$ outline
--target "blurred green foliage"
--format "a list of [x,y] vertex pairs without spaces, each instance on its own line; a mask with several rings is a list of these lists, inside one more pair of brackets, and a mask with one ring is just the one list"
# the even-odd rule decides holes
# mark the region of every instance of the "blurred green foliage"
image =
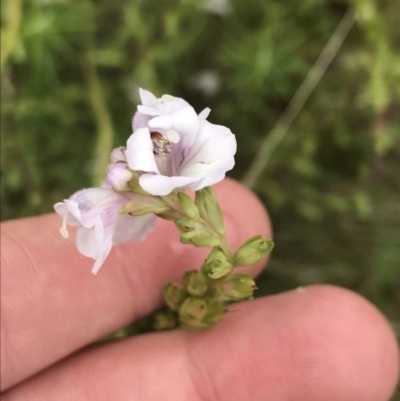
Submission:
[[270,266],[260,279],[261,295],[312,283],[333,283],[353,289],[371,300],[399,327],[400,321],[400,52],[400,3],[396,0],[279,0],[112,0],[83,1],[51,0],[2,0],[2,47],[1,64],[2,122],[1,129],[2,151],[1,178],[2,220],[52,211],[52,204],[99,180],[112,147],[124,144],[131,132],[130,120],[138,102],[138,88],[142,87],[159,94],[168,93],[185,98],[199,111],[208,105],[212,110],[210,121],[231,127],[238,140],[237,166],[231,174],[240,180],[255,154],[304,79],[347,10],[354,9],[356,22],[325,75],[272,156],[254,188],[268,207],[274,225],[276,246]]

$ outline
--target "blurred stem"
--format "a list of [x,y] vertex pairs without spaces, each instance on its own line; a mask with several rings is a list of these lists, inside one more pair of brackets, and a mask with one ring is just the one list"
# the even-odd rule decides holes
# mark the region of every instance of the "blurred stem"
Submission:
[[0,70],[2,71],[5,65],[7,60],[13,49],[18,35],[21,20],[22,10],[22,0],[9,0],[7,13],[1,32],[1,65]]
[[326,71],[331,62],[337,53],[343,42],[353,25],[356,18],[352,10],[349,10],[342,19],[338,26],[303,82],[291,100],[286,109],[262,144],[252,163],[245,173],[242,181],[247,187],[252,188],[267,164],[273,152],[281,141],[309,97]]
[[[107,106],[104,94],[96,66],[93,62],[91,55],[94,48],[94,41],[93,34],[95,29],[95,25],[92,19],[89,24],[92,29],[89,29],[87,36],[87,44],[83,62],[83,68],[88,87],[88,94],[92,109],[96,120],[97,130],[97,142],[95,152],[95,158],[93,180],[94,186],[99,186],[104,179],[106,174],[106,168],[109,163],[109,159],[113,144],[113,130],[111,118]],[[88,15],[93,16],[94,10],[91,1],[87,0],[83,5]]]
[[373,181],[377,181],[381,175],[384,165],[384,150],[379,149],[379,144],[381,137],[385,134],[387,127],[387,121],[386,110],[376,114],[374,128],[374,133],[373,133],[375,141],[375,153],[374,160],[372,165],[371,174],[371,178]]

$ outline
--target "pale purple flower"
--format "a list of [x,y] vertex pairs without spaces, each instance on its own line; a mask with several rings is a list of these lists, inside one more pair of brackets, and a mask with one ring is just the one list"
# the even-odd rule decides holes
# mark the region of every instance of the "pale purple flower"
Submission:
[[133,176],[133,172],[129,170],[125,155],[126,147],[120,147],[113,150],[110,158],[111,164],[107,168],[107,175],[101,186],[103,188],[112,188],[118,191],[125,191],[129,190],[128,183],[132,180]]
[[123,191],[128,189],[128,185],[129,181],[131,181],[133,177],[133,173],[127,167],[127,163],[119,162],[108,166],[107,171],[107,176],[106,180],[107,184],[113,188],[118,191]]
[[229,129],[223,126],[211,124],[206,119],[210,111],[207,107],[198,116],[194,110],[185,100],[167,95],[157,98],[150,92],[140,89],[142,104],[138,106],[138,111],[133,118],[133,128],[134,132],[128,140],[125,154],[128,165],[133,170],[144,172],[139,179],[140,186],[150,194],[162,196],[168,194],[177,188],[187,187],[195,191],[216,183],[224,178],[227,171],[233,168],[236,149],[236,142],[235,137]]
[[68,237],[67,224],[75,226],[78,226],[76,241],[78,250],[85,256],[93,258],[95,261],[92,271],[93,275],[97,273],[110,251],[112,246],[131,240],[134,241],[142,241],[153,229],[155,224],[156,216],[152,214],[137,217],[133,217],[127,214],[119,214],[120,209],[132,198],[114,192],[112,189],[102,188],[91,188],[78,191],[69,198],[54,205],[55,210],[63,219],[63,224],[60,231],[64,237]]

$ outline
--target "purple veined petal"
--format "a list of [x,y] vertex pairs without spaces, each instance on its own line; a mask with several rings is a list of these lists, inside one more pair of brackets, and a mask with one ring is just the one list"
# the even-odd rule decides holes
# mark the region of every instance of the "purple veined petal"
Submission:
[[172,114],[162,115],[154,118],[148,122],[149,127],[153,130],[161,129],[166,131],[173,130],[177,131],[180,136],[179,142],[173,146],[179,146],[179,149],[190,148],[195,140],[198,127],[198,119],[197,115],[192,107],[186,107]]
[[76,243],[78,251],[83,255],[87,257],[95,258],[96,252],[96,244],[94,228],[79,227],[77,231],[76,239]]
[[[84,189],[72,195],[70,199],[65,202],[74,206],[73,202],[78,204],[80,216],[80,221],[83,226],[89,228],[95,226],[97,218],[100,213],[104,215],[109,215],[112,220],[112,215],[118,213],[119,209],[128,201],[123,195],[115,193],[112,189],[104,188],[91,188],[87,189]],[[74,210],[70,209],[70,213],[74,213],[74,217],[77,217]]]
[[142,104],[143,105],[145,106],[157,100],[156,96],[152,93],[150,91],[139,88],[139,92]]
[[132,134],[129,138],[127,142],[127,149],[125,153],[129,167],[134,170],[141,171],[159,173],[159,171],[154,157],[153,150],[153,145],[148,128],[140,128]]
[[139,178],[139,183],[142,188],[149,193],[156,196],[163,196],[167,195],[177,188],[185,187],[199,180],[199,177],[181,177],[177,176],[171,177],[153,174],[144,174]]
[[211,109],[207,107],[207,108],[204,109],[199,113],[198,118],[201,119],[205,119],[203,120],[207,119],[211,111]]
[[203,163],[210,164],[221,158],[231,156],[233,157],[236,152],[237,146],[235,137],[229,129],[223,126],[212,124],[204,120],[200,120],[199,125],[199,130],[194,143],[179,168],[179,175],[186,175],[185,171],[191,164],[198,163]]
[[116,222],[112,239],[113,245],[115,245],[129,241],[133,241],[138,242],[143,240],[149,233],[153,231],[155,225],[156,219],[157,219],[155,215],[151,214],[135,217],[133,217],[127,214],[123,214],[118,216]]
[[[103,243],[105,239],[105,232],[104,222],[101,216],[98,214],[96,217],[96,221],[94,227],[94,232],[96,247],[96,249],[99,249]],[[105,219],[106,221],[105,223],[107,224],[107,219]],[[109,224],[107,225],[109,226],[111,225]]]

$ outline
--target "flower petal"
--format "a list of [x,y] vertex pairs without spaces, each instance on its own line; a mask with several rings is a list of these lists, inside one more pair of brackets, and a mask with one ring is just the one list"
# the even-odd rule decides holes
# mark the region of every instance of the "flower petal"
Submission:
[[209,115],[211,111],[211,109],[207,107],[207,108],[204,109],[199,113],[198,118],[200,119],[204,119],[205,121]]
[[127,149],[125,153],[129,167],[134,170],[139,171],[152,172],[159,173],[159,171],[154,157],[153,150],[153,145],[148,128],[140,128],[131,135],[127,142]]
[[133,118],[132,123],[133,132],[134,132],[140,128],[146,128],[148,125],[148,123],[153,117],[154,116],[144,115],[138,112],[136,112]]
[[157,100],[156,96],[152,93],[149,91],[139,88],[139,92],[142,103],[142,105],[147,105]]
[[161,114],[162,113],[158,110],[152,107],[148,106],[144,106],[138,105],[137,109],[140,114],[142,114],[150,116],[157,116]]
[[92,269],[91,273],[93,274],[97,274],[97,273],[107,257],[112,247],[112,242],[113,241],[109,240],[108,241],[103,244],[103,245],[98,251],[95,258],[95,263]]
[[111,164],[114,164],[118,162],[126,162],[126,159],[125,154],[126,148],[124,147],[120,147],[113,149],[113,151],[111,153],[110,160]]
[[119,210],[128,200],[122,195],[115,193],[112,189],[104,188],[90,188],[88,189],[84,189],[73,194],[69,199],[65,201],[68,207],[69,212],[76,218],[78,219],[83,226],[89,228],[95,226],[99,214],[103,212],[103,220],[112,220],[114,215],[118,213]]
[[210,164],[220,159],[227,157],[232,157],[232,162],[237,148],[235,137],[229,129],[223,126],[212,124],[204,120],[199,121],[199,130],[194,143],[179,169],[181,175],[187,175],[186,170],[191,164],[200,163]]
[[[202,176],[203,178],[194,182],[188,186],[191,190],[196,191],[201,189],[207,186],[213,185],[223,180],[225,176],[226,172],[232,169],[234,165],[234,158],[230,157],[219,159],[219,160],[211,164],[199,166],[197,165],[193,165],[192,177],[196,172],[196,176]],[[196,167],[199,171],[195,172]]]
[[156,108],[162,111],[162,114],[172,114],[177,112],[188,107],[191,108],[190,104],[183,99],[169,95],[163,95],[159,103],[155,105]]
[[171,177],[153,174],[144,174],[140,177],[139,182],[140,186],[147,192],[153,195],[159,196],[163,196],[169,194],[176,188],[184,187],[195,182],[200,179],[197,177],[181,177],[177,176]]
[[155,117],[147,123],[152,131],[153,130],[161,129],[166,131],[173,130],[177,131],[180,136],[180,140],[178,144],[174,145],[182,149],[191,147],[196,137],[198,126],[198,119],[197,115],[192,107],[186,107],[171,114],[168,114]]
[[66,224],[74,226],[78,226],[81,225],[81,218],[78,203],[74,202],[70,202],[69,200],[64,200],[64,202],[59,202],[54,205],[54,208],[58,215],[63,218],[67,212],[66,220]]
[[95,244],[96,252],[94,257],[95,263],[92,269],[92,274],[96,274],[104,262],[110,251],[112,247],[112,238],[114,230],[116,218],[115,216],[112,220],[105,219],[104,221],[102,218],[102,214],[97,216],[95,227],[94,230]]
[[76,243],[78,251],[84,256],[94,258],[96,254],[96,244],[94,228],[80,227],[77,231],[76,239]]
[[126,242],[130,240],[135,242],[142,241],[149,233],[153,231],[155,224],[156,220],[156,216],[152,214],[145,215],[136,217],[133,217],[128,214],[124,214],[118,216],[114,230],[113,239],[112,238],[113,245],[115,245]]

